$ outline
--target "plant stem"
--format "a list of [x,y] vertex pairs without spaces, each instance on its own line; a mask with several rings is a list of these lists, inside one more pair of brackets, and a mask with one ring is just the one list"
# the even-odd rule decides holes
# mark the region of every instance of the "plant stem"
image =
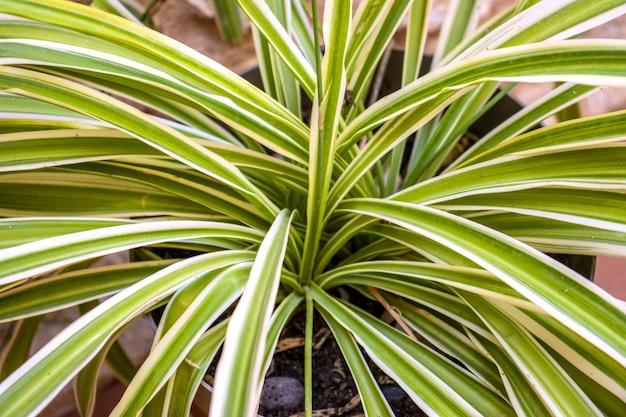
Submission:
[[309,288],[305,287],[306,312],[305,335],[304,358],[304,372],[305,410],[305,417],[312,417],[312,350],[313,328],[313,303],[311,294]]

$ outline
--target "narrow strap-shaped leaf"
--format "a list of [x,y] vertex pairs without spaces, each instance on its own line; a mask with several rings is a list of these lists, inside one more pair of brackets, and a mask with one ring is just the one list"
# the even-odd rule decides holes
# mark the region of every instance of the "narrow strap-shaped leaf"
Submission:
[[213,0],[212,2],[215,8],[216,18],[215,20],[221,33],[229,42],[238,43],[242,41],[244,33],[244,29],[240,10],[235,2],[231,0]]
[[478,18],[478,9],[476,0],[453,0],[447,9],[446,16],[441,28],[436,50],[433,56],[433,66],[437,66],[443,57],[447,54],[474,30],[474,26]]
[[411,170],[405,181],[410,184],[422,181],[433,176],[439,171],[442,164],[453,149],[466,134],[465,126],[470,126],[480,112],[486,109],[489,100],[494,94],[498,83],[488,82],[480,85],[450,105],[440,119],[434,119],[437,123],[422,148],[421,157],[413,158]]
[[[117,330],[115,334],[109,339],[107,343],[98,353],[78,374],[73,380],[74,395],[78,409],[82,417],[90,417],[94,414],[99,376],[105,360],[110,367],[113,363],[112,369],[123,383],[128,384],[135,374],[136,368],[121,347],[118,340],[119,336],[129,325]],[[97,306],[97,301],[80,304],[79,309],[82,315]]]
[[486,357],[472,342],[465,334],[454,326],[434,314],[410,304],[397,297],[387,297],[392,306],[398,309],[402,317],[412,329],[435,346],[460,361],[493,390],[503,395],[505,390],[499,373],[491,358]]
[[97,8],[108,12],[116,14],[137,23],[141,22],[136,14],[138,11],[130,8],[120,0],[95,0],[91,2],[91,7]]
[[626,186],[626,166],[622,163],[626,157],[626,144],[620,142],[611,144],[599,145],[585,149],[545,150],[540,149],[533,152],[511,155],[461,169],[418,184],[396,194],[393,198],[399,200],[432,204],[476,194],[511,191],[549,186],[591,189],[602,187],[607,190],[623,190]]
[[492,358],[494,363],[498,368],[504,384],[506,388],[507,396],[518,416],[533,417],[549,417],[554,416],[534,390],[532,385],[524,375],[523,371],[519,368],[499,344],[490,341],[470,333],[470,337],[476,345]]
[[514,12],[508,19],[498,21],[497,27],[487,26],[487,34],[481,38],[469,37],[459,45],[458,49],[447,56],[443,61],[458,60],[479,54],[483,51],[503,47],[541,42],[551,39],[568,39],[613,19],[625,13],[626,7],[621,0],[602,0],[591,3],[585,0],[553,0],[548,3],[533,0],[521,2],[516,5]]
[[[39,130],[30,132],[0,134],[3,151],[0,155],[0,172],[24,170],[92,161],[116,159],[122,156],[149,157],[158,157],[165,158],[160,152],[125,133],[114,129],[75,129]],[[216,142],[203,138],[197,139],[198,143],[230,161],[244,172],[258,172],[262,175],[276,174],[276,180],[285,180],[302,190],[306,190],[307,175],[305,170],[295,165],[274,157],[230,144]],[[40,123],[46,123],[50,120],[41,118]],[[32,151],[33,147],[39,149],[35,155]],[[151,160],[156,165],[159,161]]]
[[531,310],[536,308],[522,296],[491,274],[481,269],[477,269],[427,263],[400,261],[369,261],[335,268],[327,273],[320,276],[315,282],[322,288],[344,285],[368,285],[381,288],[390,289],[396,284],[404,288],[393,291],[399,294],[405,293],[409,294],[420,291],[421,284],[425,281],[436,282],[458,288],[487,297],[494,297]]
[[554,220],[510,213],[493,213],[488,215],[483,215],[471,218],[476,222],[502,232],[534,247],[544,252],[551,253],[576,254],[588,256],[591,254],[621,257],[625,256],[623,244],[626,234],[618,232],[582,226],[574,223],[566,223]]
[[[61,217],[80,216],[97,217],[104,216],[122,218],[137,218],[170,215],[185,218],[209,219],[219,211],[214,208],[221,208],[220,213],[239,214],[234,219],[245,219],[252,225],[257,226],[266,224],[258,217],[244,209],[228,211],[228,202],[213,205],[209,208],[190,200],[122,178],[109,178],[97,171],[93,173],[74,171],[75,165],[68,169],[54,169],[25,171],[0,175],[0,192],[5,198],[0,204],[0,215],[15,217],[57,216]],[[243,206],[252,207],[245,202]],[[119,201],[125,201],[124,206]],[[184,191],[186,187],[180,186]]]
[[543,217],[559,221],[572,223],[626,234],[626,195],[618,192],[613,193],[593,190],[575,190],[564,188],[538,188],[504,193],[484,194],[464,197],[437,206],[447,211],[488,211],[492,210],[505,211],[531,216]]
[[318,86],[314,101],[309,157],[309,191],[307,197],[307,225],[301,272],[301,280],[306,283],[310,280],[321,236],[328,193],[332,178],[335,149],[335,141],[339,128],[346,84],[345,57],[351,22],[351,1],[332,0],[325,3],[324,14],[324,39],[326,43],[326,49],[321,65],[321,77],[318,81]]
[[[64,182],[73,185],[73,177],[81,178],[86,173],[94,183],[98,176],[102,176],[101,182],[109,181],[113,183],[120,181],[116,195],[127,191],[131,201],[137,201],[135,212],[141,212],[141,204],[146,206],[146,213],[162,211],[160,214],[171,214],[180,213],[178,217],[184,217],[184,212],[197,213],[192,216],[199,219],[219,213],[256,229],[265,229],[269,225],[253,205],[247,202],[232,188],[212,179],[182,167],[163,167],[156,161],[147,160],[143,163],[110,162],[86,163],[66,167],[64,171],[69,173]],[[85,204],[78,204],[82,196],[75,197],[76,205],[81,207],[81,212],[90,213],[89,208],[83,207],[89,203],[88,199],[98,199],[97,194],[89,193],[90,189],[87,185],[81,191],[79,182],[79,194],[85,194]],[[103,198],[102,206],[106,207],[114,204],[115,196]],[[156,188],[165,195],[161,196],[153,190],[147,192],[142,189],[146,187]],[[59,191],[59,186],[55,184],[48,184],[44,178],[41,183]],[[105,183],[94,189],[107,189],[107,183]],[[112,214],[117,211],[112,207],[108,209]],[[202,209],[194,209],[196,205],[201,205]],[[133,188],[140,189],[133,193]],[[71,190],[65,194],[72,195]]]
[[33,415],[40,411],[70,379],[103,348],[111,336],[118,329],[150,309],[190,280],[202,273],[251,260],[250,252],[225,251],[195,257],[172,265],[143,280],[108,299],[92,310],[75,321],[59,334],[15,372],[0,384],[0,403],[5,405],[3,412],[9,415],[17,417]]
[[[0,93],[0,103],[2,106],[2,122],[12,115],[38,115],[55,116],[60,119],[73,119],[78,121],[79,119],[85,123],[89,123],[93,121],[81,114],[51,103],[45,102],[20,95],[5,93]],[[48,122],[55,120],[48,118]]]
[[93,218],[83,218],[79,219],[67,217],[42,217],[34,218],[23,217],[19,218],[4,218],[0,219],[0,231],[2,232],[3,240],[0,244],[0,248],[7,248],[51,237],[77,232],[111,226],[115,226],[134,223],[133,221],[121,219]]
[[344,110],[348,110],[346,120],[352,120],[365,105],[368,94],[378,94],[370,88],[375,84],[372,80],[376,75],[379,65],[384,67],[385,53],[389,47],[391,39],[401,22],[411,2],[406,0],[398,1],[371,1],[361,2],[355,16],[354,29],[351,34],[350,41],[348,46],[346,67],[348,99]]
[[258,383],[261,387],[266,374],[273,361],[276,347],[283,332],[290,319],[304,300],[303,296],[295,292],[291,292],[278,306],[272,316],[266,339],[264,362],[260,372]]
[[[540,149],[540,148],[549,149],[568,148],[592,146],[596,144],[622,141],[626,134],[626,111],[617,111],[563,122],[532,131],[514,138],[490,149],[486,149],[468,162],[474,164],[505,155]],[[586,92],[584,87],[582,93]]]
[[375,379],[372,372],[352,335],[333,318],[331,314],[326,313],[324,309],[319,310],[331,330],[342,352],[342,354],[347,363],[360,395],[363,409],[366,416],[389,417],[394,415],[389,405]]
[[376,235],[402,244],[434,263],[445,264],[463,267],[477,268],[476,264],[470,260],[447,247],[435,241],[402,228],[393,225],[375,224],[364,230],[365,233],[372,233]]
[[492,337],[488,330],[471,308],[458,297],[452,294],[452,291],[437,285],[423,285],[417,290],[401,283],[381,279],[378,276],[374,277],[363,276],[361,281],[362,283],[391,293],[402,297],[404,301],[416,308],[425,308],[430,312],[441,317],[450,323],[454,323],[468,328],[484,337],[491,339]]
[[459,91],[445,92],[427,103],[399,116],[391,122],[382,126],[367,143],[335,182],[329,194],[328,212],[331,214],[337,203],[358,185],[360,180],[389,152],[401,144],[410,134],[423,127],[438,114],[467,91]]
[[[0,255],[0,284],[5,284],[53,270],[82,260],[130,249],[134,247],[152,244],[169,240],[181,240],[204,236],[216,236],[239,239],[258,241],[259,234],[245,227],[227,224],[196,221],[162,221],[130,224],[126,225],[107,227],[48,238],[1,250]],[[36,261],[32,256],[37,253]]]
[[428,31],[428,23],[430,18],[433,0],[426,0],[428,1],[413,2],[410,6],[407,18],[406,39],[405,41],[403,67],[402,76],[403,74],[402,85],[407,85],[418,78],[424,53]]
[[[226,320],[206,331],[191,349],[175,373],[170,379],[168,385],[165,389],[168,396],[167,401],[167,414],[173,416],[180,416],[188,414],[192,404],[197,389],[192,389],[192,387],[198,387],[202,390],[201,383],[211,362],[217,353],[219,348],[223,342],[226,332],[228,321]],[[158,412],[163,412],[164,408],[159,405],[157,409]]]
[[256,28],[262,32],[269,43],[273,46],[275,51],[280,55],[283,61],[291,70],[298,79],[307,94],[312,97],[315,90],[315,81],[314,72],[310,64],[304,57],[280,22],[265,3],[259,0],[237,0],[239,5],[253,23]]
[[5,92],[16,88],[15,92],[61,103],[67,106],[114,125],[197,170],[226,183],[241,191],[244,197],[248,198],[264,212],[273,215],[276,208],[263,194],[258,192],[245,176],[229,162],[170,128],[126,104],[107,95],[66,80],[26,70],[3,66],[0,70],[0,83]]
[[[106,129],[100,130],[90,129],[76,130],[55,130],[14,133],[0,135],[0,141],[3,151],[0,155],[0,172],[41,168],[56,165],[69,164],[118,157],[122,155],[159,155],[159,152],[139,141],[133,139],[122,132]],[[36,154],[32,152],[33,147],[39,149]],[[89,146],[85,146],[85,142],[89,142]]]
[[[300,95],[301,89],[296,77],[288,66],[282,61],[280,56],[273,49],[258,29],[255,27],[252,27],[255,44],[255,48],[259,62],[259,69],[263,82],[264,90],[274,97],[294,114],[301,118],[302,114],[302,103]],[[288,3],[283,0],[275,0],[267,2],[267,4],[283,27],[289,32],[292,27],[292,11],[291,7],[284,7]]]
[[[449,94],[453,90],[460,90],[474,84],[490,80],[499,81],[537,82],[550,81],[568,81],[582,84],[626,86],[626,60],[625,56],[626,42],[620,41],[576,41],[548,42],[512,47],[482,53],[470,59],[459,61],[436,70],[421,78],[368,108],[349,124],[338,139],[339,143],[351,143],[355,137],[360,137],[377,126],[445,92]],[[596,62],[603,61],[603,72],[598,74]]]
[[416,404],[426,412],[436,415],[514,415],[506,402],[479,383],[468,373],[428,348],[386,324],[364,312],[342,304],[317,287],[312,285],[313,298],[319,308],[324,310],[353,335],[359,344],[382,370],[392,377],[407,393]]
[[539,340],[567,361],[581,373],[593,378],[595,385],[600,386],[613,394],[626,404],[626,368],[620,366],[612,359],[585,340],[557,321],[550,317],[543,314],[525,311],[499,303],[498,307],[524,326]]
[[[401,85],[406,86],[419,77],[422,64],[428,29],[428,23],[432,6],[432,0],[418,2],[413,2],[410,6],[407,17],[406,35],[403,60],[402,75]],[[397,184],[395,179],[399,177],[404,165],[411,166],[403,163],[406,145],[406,142],[401,142],[392,150],[390,163],[384,195],[387,196],[392,194],[400,184]],[[419,139],[415,139],[414,142],[419,142]]]
[[[116,417],[130,415],[138,415],[152,397],[165,385],[205,330],[237,299],[243,290],[250,270],[250,263],[240,263],[225,270],[216,276],[209,274],[208,282],[204,281],[199,291],[177,319],[153,348],[133,379],[115,408],[110,415]],[[194,286],[195,280],[179,291],[185,292],[188,286]]]
[[[43,316],[35,316],[22,319],[16,322],[11,329],[12,333],[8,341],[3,340],[3,353],[0,359],[0,382],[3,380],[25,362],[28,357],[29,352],[36,333]],[[4,347],[4,342],[8,343]]]
[[205,113],[215,117],[232,127],[247,134],[285,156],[302,160],[306,160],[306,150],[304,146],[306,132],[305,127],[274,114],[265,114],[255,109],[250,109],[214,92],[201,90],[174,77],[175,74],[169,74],[140,61],[134,61],[118,55],[61,43],[37,40],[11,39],[0,39],[0,59],[15,65],[28,62],[32,66],[54,66],[57,74],[66,78],[79,79],[88,83],[119,94],[123,94],[187,123],[197,126],[230,139],[230,135],[212,124]]
[[602,412],[604,416],[620,416],[626,404],[626,399],[615,395],[611,392],[603,385],[599,385],[595,379],[595,375],[582,372],[581,369],[575,366],[570,362],[562,357],[555,351],[543,343],[544,348],[551,354],[565,371],[575,380],[577,384],[595,404]]
[[264,360],[265,348],[265,335],[268,329],[280,280],[281,270],[286,250],[291,220],[287,210],[283,210],[279,214],[260,245],[243,294],[231,316],[221,357],[216,370],[214,392],[211,403],[210,414],[221,416],[251,416],[255,414],[261,392],[258,377]]
[[523,108],[484,136],[469,149],[452,162],[446,171],[452,170],[467,165],[482,153],[496,147],[502,143],[510,140],[519,134],[538,126],[548,117],[566,106],[576,103],[595,91],[596,87],[568,83],[564,83],[539,99]]
[[[588,340],[626,368],[626,341],[623,337],[626,332],[626,308],[607,293],[566,267],[514,239],[486,227],[432,208],[410,204],[370,199],[361,199],[344,202],[343,209],[387,220],[420,234],[427,236],[449,246],[472,260],[505,282],[572,330]],[[591,311],[589,305],[595,306]]]
[[520,324],[480,296],[460,292],[461,296],[471,305],[489,327],[497,338],[500,343],[527,378],[530,384],[554,415],[581,415],[590,416],[601,415],[600,411],[589,399],[567,374],[541,346],[532,337]]
[[[215,61],[185,45],[148,28],[80,4],[63,0],[27,0],[20,2],[19,7],[12,0],[0,2],[0,12],[45,22],[46,26],[35,22],[34,27],[27,24],[29,37],[48,40],[52,36],[74,45],[92,46],[107,52],[119,53],[132,59],[138,58],[156,68],[165,69],[167,73],[174,74],[205,91],[211,91],[230,98],[254,113],[264,109],[271,109],[271,113],[303,127],[301,121],[274,100],[228,69]],[[9,32],[11,37],[18,35],[25,29],[12,27]],[[77,39],[76,30],[88,35],[89,39]]]
[[138,262],[126,264],[110,265],[86,269],[59,274],[49,278],[33,281],[0,293],[0,322],[23,317],[29,317],[41,315],[89,301],[108,296],[121,290],[171,264],[171,260],[158,261]]

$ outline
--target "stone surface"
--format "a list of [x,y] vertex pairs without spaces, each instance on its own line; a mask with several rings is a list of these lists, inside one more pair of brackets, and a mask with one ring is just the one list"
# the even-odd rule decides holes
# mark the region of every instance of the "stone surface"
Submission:
[[281,377],[279,376],[267,378],[263,387],[260,403],[268,411],[272,411],[289,410],[295,407],[301,406],[304,401],[304,390],[303,386],[297,379],[289,377]]

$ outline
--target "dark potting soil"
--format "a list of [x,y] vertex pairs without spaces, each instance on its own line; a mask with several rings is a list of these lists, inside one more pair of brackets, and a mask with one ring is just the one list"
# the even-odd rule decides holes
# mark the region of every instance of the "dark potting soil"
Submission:
[[[338,346],[328,328],[317,314],[314,320],[313,362],[313,416],[363,416],[363,410],[358,399],[358,392],[347,365]],[[303,383],[304,368],[303,364],[304,350],[303,346],[295,346],[276,353],[266,377],[266,384],[270,382],[270,393],[265,385],[258,414],[268,417],[286,417],[303,415],[303,400],[290,406],[286,405],[277,406],[275,397],[280,394],[274,388],[274,382],[277,378],[293,380],[293,387]],[[385,396],[397,417],[417,417],[426,415],[410,400],[406,393],[370,361],[370,367]],[[292,321],[292,326],[285,331],[284,340],[297,342],[302,339],[304,326],[304,315],[297,315]]]
[[[315,312],[314,323],[312,384],[313,404],[313,417],[345,416],[349,417],[364,416],[355,383],[340,350],[329,329],[319,314]],[[305,314],[302,312],[295,315],[290,321],[280,338],[274,357],[266,375],[258,413],[265,417],[304,417],[304,342]],[[405,392],[368,359],[368,363],[383,393],[397,417],[416,417],[427,416],[412,401]],[[364,297],[356,291],[348,289],[350,300],[372,314],[379,316],[385,311],[378,303]],[[210,385],[216,368],[217,358],[207,372],[206,380]]]

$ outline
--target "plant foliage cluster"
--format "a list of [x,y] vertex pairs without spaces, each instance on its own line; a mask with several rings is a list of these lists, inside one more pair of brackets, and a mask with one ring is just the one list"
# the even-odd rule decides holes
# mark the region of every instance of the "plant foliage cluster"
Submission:
[[[602,86],[626,87],[626,40],[579,39],[577,35],[626,13],[623,0],[523,0],[479,28],[474,25],[478,1],[452,1],[429,73],[419,76],[432,1],[363,0],[353,9],[351,0],[327,0],[321,14],[297,0],[237,0],[251,22],[264,86],[261,90],[212,60],[153,30],[111,12],[125,10],[118,1],[96,1],[93,8],[61,0],[0,0],[0,321],[16,324],[0,371],[0,413],[4,416],[36,415],[68,381],[75,380],[77,402],[83,416],[93,412],[97,375],[105,359],[128,385],[112,416],[185,416],[206,369],[222,345],[213,388],[210,416],[254,416],[276,342],[296,311],[306,311],[305,411],[311,412],[311,321],[316,311],[330,328],[355,379],[366,416],[394,415],[368,367],[366,357],[378,365],[430,416],[563,416],[622,415],[626,405],[626,308],[616,299],[546,253],[626,256],[626,111],[573,118],[535,129],[545,118],[562,112]],[[447,162],[467,130],[488,108],[499,105],[501,84],[555,82],[554,90],[493,128],[453,162]],[[131,322],[160,306],[166,306],[149,356],[137,371],[130,366],[116,339]],[[376,70],[403,18],[408,23],[400,90],[380,98],[368,96],[376,79]],[[44,314],[77,305],[82,315],[29,359],[27,349]],[[336,295],[339,287],[349,287],[381,302],[404,326],[402,331]],[[141,260],[107,267],[90,267],[104,255],[133,250]],[[186,249],[195,254],[184,259],[162,259],[158,248]],[[310,117],[303,117],[302,101],[312,102]]]

